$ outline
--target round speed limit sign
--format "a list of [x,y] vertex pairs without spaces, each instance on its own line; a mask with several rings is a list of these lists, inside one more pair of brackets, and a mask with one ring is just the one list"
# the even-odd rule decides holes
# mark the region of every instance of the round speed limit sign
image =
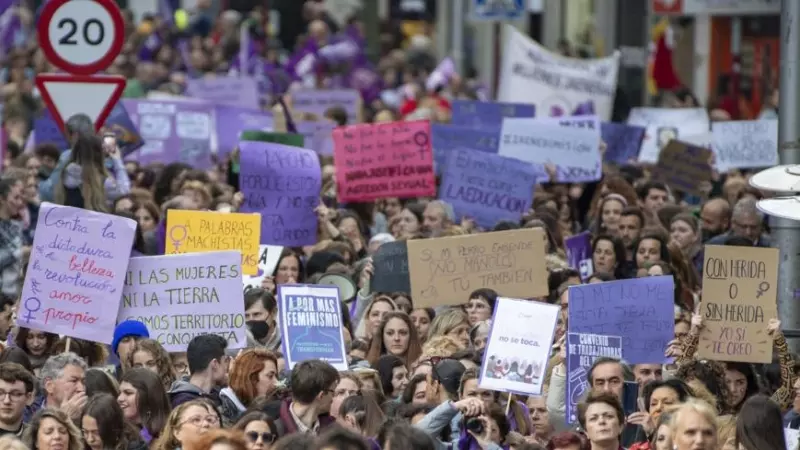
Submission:
[[121,50],[124,42],[124,23],[120,10],[113,0],[50,0],[43,8],[37,28],[41,47],[48,61],[63,70],[78,75],[90,75],[103,70],[110,66]]

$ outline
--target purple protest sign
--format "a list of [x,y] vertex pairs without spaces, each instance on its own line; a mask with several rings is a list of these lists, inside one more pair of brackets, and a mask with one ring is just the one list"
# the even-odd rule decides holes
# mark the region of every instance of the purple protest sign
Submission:
[[648,277],[574,286],[569,287],[568,331],[572,333],[589,333],[607,336],[621,336],[623,346],[622,356],[629,364],[654,364],[671,363],[670,359],[664,356],[667,345],[674,337],[674,281],[672,276],[654,276]]
[[217,141],[218,155],[221,160],[226,156],[238,145],[240,133],[246,130],[254,130],[271,131],[273,128],[273,116],[271,112],[231,106],[219,105],[215,107],[215,125],[217,137]]
[[612,163],[619,165],[626,165],[638,159],[641,143],[645,135],[646,129],[643,127],[632,125],[609,122],[603,122],[601,125],[601,136],[606,145],[606,150],[603,158],[605,162]]
[[133,122],[138,128],[145,143],[143,147],[129,155],[126,159],[136,161],[143,165],[155,163],[168,164],[174,162],[184,162],[202,170],[211,166],[211,140],[213,129],[213,107],[210,103],[183,101],[126,99],[122,101]]
[[353,89],[304,89],[291,92],[292,106],[292,110],[300,112],[314,114],[319,118],[323,118],[327,110],[333,107],[338,106],[344,109],[348,117],[348,123],[353,124],[358,123],[361,115],[361,98],[359,92]]
[[591,233],[587,231],[582,233],[566,238],[564,242],[568,263],[574,269],[579,270],[582,280],[585,281],[593,274],[592,257]]
[[334,142],[331,134],[336,127],[336,123],[328,120],[321,121],[299,121],[296,123],[297,133],[303,135],[305,146],[313,150],[320,155],[333,155]]
[[299,362],[310,360],[319,360],[326,361],[339,371],[348,369],[348,362],[345,350],[341,320],[341,302],[339,298],[339,289],[335,286],[307,285],[290,285],[284,284],[278,286],[278,308],[280,319],[283,353],[286,359],[286,365],[290,370]]
[[245,76],[234,77],[230,76],[224,76],[213,78],[201,78],[188,80],[186,92],[188,96],[218,104],[242,107],[243,108],[260,109],[260,94],[257,82],[254,78]]
[[228,342],[228,348],[243,348],[246,344],[246,339],[241,260],[241,254],[237,251],[215,251],[185,254],[131,258],[117,320],[138,320],[146,325],[151,337],[156,340],[169,352],[185,352],[191,339],[197,335],[214,334],[221,336]]
[[567,423],[571,424],[577,422],[577,405],[589,389],[588,372],[595,360],[601,357],[608,357],[622,360],[622,339],[618,336],[607,336],[578,333],[567,333],[567,360],[566,415]]
[[531,205],[536,178],[536,172],[533,166],[517,160],[500,156],[495,154],[466,149],[454,149],[450,153],[442,175],[439,197],[453,206],[457,218],[470,217],[480,226],[486,229],[492,229],[497,222],[505,220],[519,222],[523,215],[527,213]]
[[262,215],[261,244],[297,247],[316,243],[317,225],[317,216],[314,210],[318,205],[321,186],[321,171],[318,157],[313,151],[300,148],[265,142],[241,141],[240,145],[240,186],[245,198],[241,211],[258,213]]
[[492,102],[484,102],[464,100],[454,100],[452,103],[452,115],[451,124],[472,127],[501,127],[504,118],[508,117],[523,118],[533,118],[536,114],[535,106],[531,104],[523,104]]
[[43,203],[39,215],[27,273],[24,283],[17,320],[17,325],[57,334],[108,344],[112,341],[121,294],[137,225],[134,220],[83,209]]
[[69,144],[47,108],[45,108],[39,117],[37,117],[34,121],[33,133],[35,137],[34,147],[41,144],[48,143],[55,145],[58,149],[62,151],[70,148]]

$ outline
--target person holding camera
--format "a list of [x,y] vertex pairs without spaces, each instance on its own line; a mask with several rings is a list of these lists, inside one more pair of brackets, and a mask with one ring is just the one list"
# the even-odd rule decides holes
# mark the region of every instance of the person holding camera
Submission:
[[510,429],[509,420],[501,407],[496,404],[492,404],[484,413],[478,416],[474,417],[465,418],[464,423],[458,445],[458,450],[495,450],[508,449],[508,446],[500,445],[505,441]]

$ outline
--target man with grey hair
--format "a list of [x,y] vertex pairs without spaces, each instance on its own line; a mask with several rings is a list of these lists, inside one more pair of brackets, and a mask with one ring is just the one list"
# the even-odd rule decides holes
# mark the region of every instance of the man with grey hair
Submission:
[[440,200],[434,200],[428,203],[423,213],[423,221],[422,228],[429,236],[435,237],[439,235],[446,229],[455,222],[455,214],[452,206],[445,202]]
[[45,361],[40,373],[40,377],[44,400],[39,409],[50,407],[59,409],[69,416],[75,423],[79,423],[81,413],[87,402],[87,396],[85,390],[85,373],[88,368],[86,362],[74,353],[68,352],[52,356]]
[[764,215],[757,209],[757,200],[749,195],[739,200],[734,206],[732,211],[729,231],[713,238],[707,241],[705,245],[737,245],[741,246],[743,242],[750,242],[750,245],[757,247],[770,247],[771,243],[767,236],[762,235]]

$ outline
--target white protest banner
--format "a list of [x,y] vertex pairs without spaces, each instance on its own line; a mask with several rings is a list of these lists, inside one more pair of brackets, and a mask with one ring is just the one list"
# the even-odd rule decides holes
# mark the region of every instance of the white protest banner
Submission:
[[479,379],[479,388],[528,395],[541,395],[548,361],[560,308],[551,304],[499,297],[497,301]]
[[168,352],[185,352],[189,343],[195,336],[205,334],[218,334],[227,340],[229,349],[246,347],[245,321],[242,282],[241,255],[240,251],[218,251],[171,255],[131,258],[117,321],[138,320],[146,325],[152,338],[156,339]]
[[276,268],[283,250],[284,246],[264,245],[260,245],[259,251],[258,268],[258,275],[254,276],[247,275],[243,275],[244,290],[246,291],[253,288],[260,288],[262,284],[263,279],[268,276],[272,276]]
[[81,339],[108,344],[112,342],[118,308],[137,225],[133,220],[78,208],[42,203],[37,221],[36,232],[21,296],[16,324],[20,326]]
[[610,121],[617,84],[620,53],[616,52],[609,57],[597,59],[582,59],[565,57],[549,51],[507,24],[504,28],[504,53],[501,67],[497,100],[501,102],[528,103],[536,105],[536,116],[541,117],[596,113],[603,121]]
[[765,167],[778,165],[778,120],[755,120],[753,121],[738,121],[716,122],[712,123],[712,149],[715,155],[717,167],[721,173],[731,169]]
[[710,123],[708,115],[704,108],[684,108],[680,109],[666,108],[636,107],[632,109],[627,121],[629,125],[641,126],[646,128],[646,133],[641,145],[639,156],[639,162],[655,164],[661,151],[670,140],[677,139],[683,140],[684,136],[696,136],[708,133]]
[[592,117],[587,120],[577,118],[565,118],[561,120],[548,121],[524,118],[505,118],[502,125],[500,142],[498,152],[501,156],[509,157],[534,164],[552,164],[556,166],[557,182],[586,182],[599,180],[602,174],[602,159],[599,148],[601,131],[599,126],[594,125]]

